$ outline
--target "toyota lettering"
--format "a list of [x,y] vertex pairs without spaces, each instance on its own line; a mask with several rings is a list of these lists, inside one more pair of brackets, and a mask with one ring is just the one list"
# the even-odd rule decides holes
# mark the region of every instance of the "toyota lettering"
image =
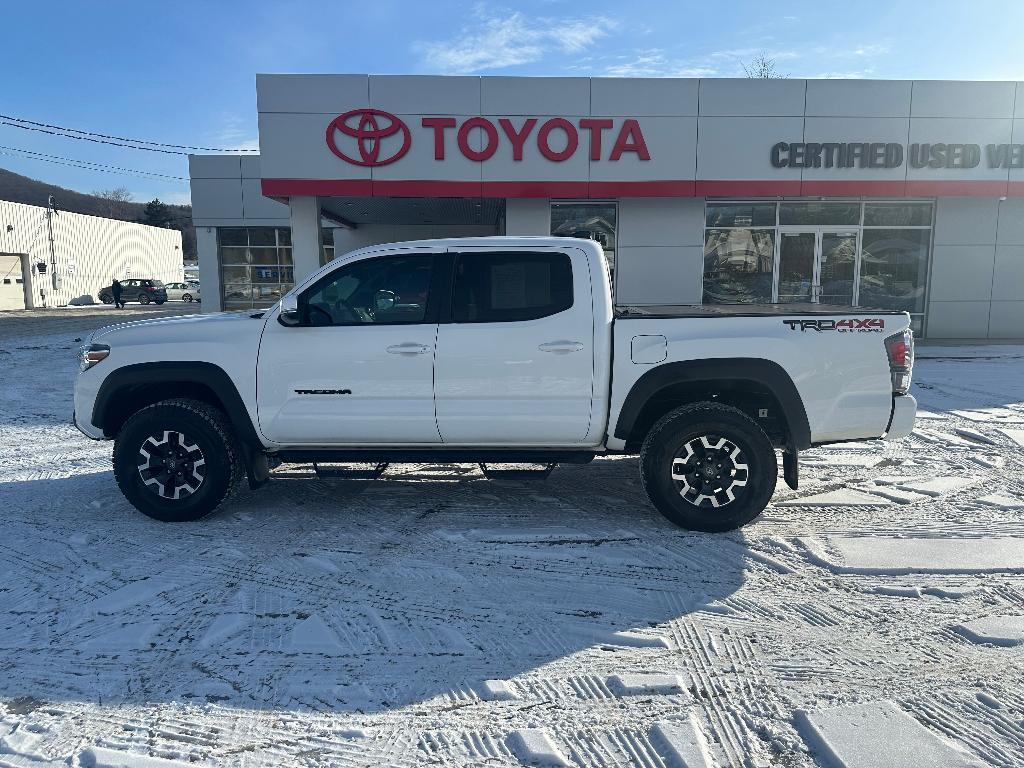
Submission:
[[[523,162],[527,143],[534,145],[540,156],[551,162],[563,163],[581,151],[586,153],[590,161],[617,161],[629,154],[640,161],[649,161],[651,157],[639,120],[625,117],[618,125],[612,118],[583,118],[573,121],[563,117],[539,118],[521,118],[472,116],[461,121],[449,116],[424,116],[420,120],[423,141],[430,147],[434,161],[444,161],[454,145],[460,155],[473,162],[484,162],[495,156],[502,145],[508,146],[513,162]],[[382,110],[364,108],[352,110],[334,118],[327,127],[326,140],[332,153],[349,163],[364,167],[383,166],[399,160],[410,150],[413,140],[409,127],[401,118]]]

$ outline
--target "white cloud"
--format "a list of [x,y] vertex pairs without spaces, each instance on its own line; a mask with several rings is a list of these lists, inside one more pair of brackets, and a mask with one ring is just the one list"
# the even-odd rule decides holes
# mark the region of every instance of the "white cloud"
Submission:
[[617,61],[605,67],[603,75],[615,77],[671,77],[690,78],[711,77],[716,75],[718,71],[716,67],[700,65],[668,57],[661,49],[647,49],[630,56],[619,56]]
[[224,114],[221,119],[221,129],[214,134],[212,147],[231,149],[240,149],[259,150],[258,136],[251,130],[250,121],[233,114]]
[[713,52],[708,55],[712,58],[721,59],[733,59],[743,61],[762,55],[767,59],[777,61],[793,60],[801,57],[799,53],[791,50],[773,50],[761,48],[738,48],[734,49],[726,49]]
[[[614,21],[605,17],[559,19],[549,18],[527,19],[521,12],[513,12],[505,18],[494,18],[480,21],[476,26],[463,28],[455,38],[449,40],[422,42],[416,45],[426,69],[447,73],[468,73],[510,67],[539,61],[550,53],[579,53],[585,51],[588,46],[609,35],[616,25]],[[482,16],[485,12],[478,8],[477,16]]]

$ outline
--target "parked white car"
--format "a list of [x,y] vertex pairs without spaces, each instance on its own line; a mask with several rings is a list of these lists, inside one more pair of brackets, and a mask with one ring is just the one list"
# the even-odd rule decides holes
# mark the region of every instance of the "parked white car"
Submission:
[[167,296],[167,300],[189,302],[201,300],[200,295],[200,288],[198,283],[177,282],[166,284]]
[[146,515],[165,521],[196,520],[216,508],[245,474],[254,488],[267,480],[270,462],[322,463],[452,462],[557,464],[587,462],[600,454],[639,454],[642,486],[659,512],[683,528],[714,532],[737,528],[759,516],[775,490],[781,449],[784,480],[797,489],[798,451],[829,443],[909,436],[917,404],[909,392],[913,354],[909,315],[903,312],[812,304],[613,307],[601,245],[584,239],[491,237],[375,245],[336,259],[300,283],[269,310],[147,320],[98,330],[86,341],[75,391],[76,425],[91,439],[114,439],[114,476],[128,500]]

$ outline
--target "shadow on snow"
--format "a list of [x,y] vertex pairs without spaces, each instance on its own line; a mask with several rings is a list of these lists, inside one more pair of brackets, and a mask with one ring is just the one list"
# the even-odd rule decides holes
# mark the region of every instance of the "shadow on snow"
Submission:
[[[257,493],[243,492],[214,517],[196,524],[160,524],[135,513],[120,496],[110,473],[0,484],[6,518],[0,552],[0,697],[109,703],[217,702],[240,707],[376,712],[455,692],[480,691],[483,680],[512,678],[579,651],[594,654],[594,670],[613,665],[612,654],[627,647],[674,647],[671,623],[732,594],[743,584],[746,549],[742,535],[690,535],[669,525],[649,506],[637,482],[635,459],[608,459],[587,466],[559,468],[548,483],[488,482],[455,467],[444,471],[394,468],[393,474],[372,482],[288,478],[285,474]],[[687,665],[681,651],[673,663]]]

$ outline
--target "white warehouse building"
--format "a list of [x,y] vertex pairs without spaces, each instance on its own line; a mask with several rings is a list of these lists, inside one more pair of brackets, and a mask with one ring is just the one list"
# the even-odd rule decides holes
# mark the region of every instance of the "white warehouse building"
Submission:
[[601,241],[613,265],[614,298],[618,305],[813,302],[906,310],[918,334],[931,338],[1024,338],[1024,82],[481,77],[330,75],[258,75],[259,157],[191,156],[190,173],[205,311],[266,306],[331,257],[363,245],[409,239],[496,234],[585,236]]
[[100,289],[109,286],[113,279],[147,278],[169,282],[181,280],[183,275],[182,240],[180,231],[118,220],[61,211],[52,214],[44,207],[0,201],[0,310],[51,307],[97,303]]

